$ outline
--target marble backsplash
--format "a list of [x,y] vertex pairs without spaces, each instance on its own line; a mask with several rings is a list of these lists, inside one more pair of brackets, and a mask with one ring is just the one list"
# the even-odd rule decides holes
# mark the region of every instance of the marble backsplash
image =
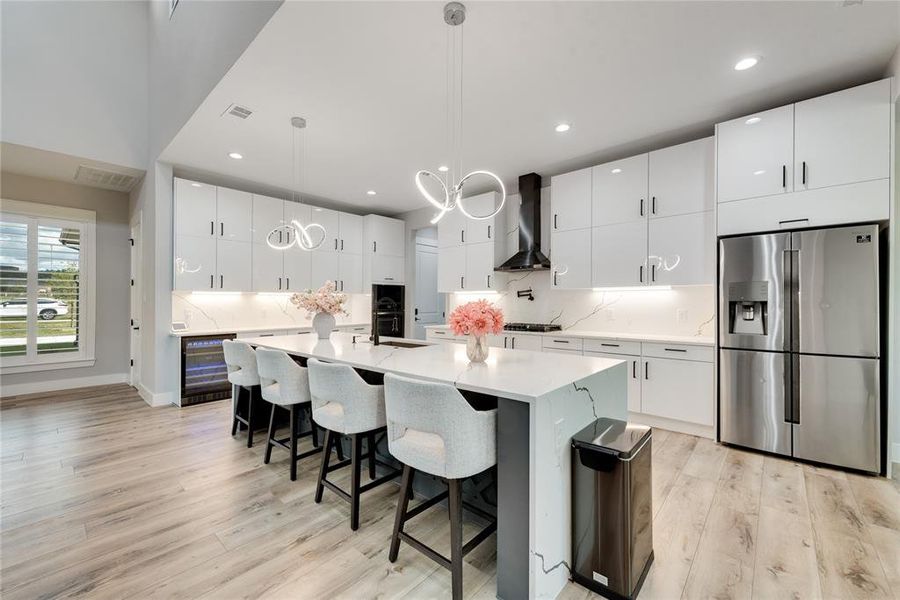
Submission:
[[[507,322],[531,322],[561,324],[564,329],[588,330],[619,333],[656,334],[683,336],[715,336],[715,286],[685,286],[668,289],[606,290],[555,290],[550,288],[550,272],[544,271],[522,274],[508,273],[504,292],[489,294],[473,294],[461,293],[449,294],[447,314],[457,305],[476,298],[485,298],[502,308]],[[533,289],[534,301],[517,297],[517,290]]]
[[[306,318],[306,311],[299,309],[289,302],[290,294],[223,293],[219,292],[172,292],[172,321],[184,321],[190,330],[222,330],[246,328],[267,328],[276,329],[311,326],[311,320]],[[337,324],[368,323],[371,319],[371,294],[348,294],[348,316],[337,316]]]

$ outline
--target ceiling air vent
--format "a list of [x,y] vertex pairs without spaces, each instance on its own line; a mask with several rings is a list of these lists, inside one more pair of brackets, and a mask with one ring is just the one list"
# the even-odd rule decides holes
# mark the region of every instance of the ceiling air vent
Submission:
[[85,185],[126,192],[131,190],[138,178],[132,175],[93,167],[85,165],[80,165],[77,170],[74,178],[75,182]]
[[253,112],[249,109],[245,107],[236,104],[231,104],[222,115],[227,114],[237,117],[241,119],[245,119],[249,117]]

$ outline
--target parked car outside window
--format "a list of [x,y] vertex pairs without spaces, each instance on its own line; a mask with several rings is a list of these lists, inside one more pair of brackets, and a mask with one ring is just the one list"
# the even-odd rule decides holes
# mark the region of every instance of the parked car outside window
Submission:
[[[43,320],[51,320],[60,315],[64,315],[68,314],[68,306],[66,302],[51,298],[38,298],[37,305],[38,317]],[[0,303],[0,317],[23,317],[27,316],[27,299],[23,298],[14,298]]]

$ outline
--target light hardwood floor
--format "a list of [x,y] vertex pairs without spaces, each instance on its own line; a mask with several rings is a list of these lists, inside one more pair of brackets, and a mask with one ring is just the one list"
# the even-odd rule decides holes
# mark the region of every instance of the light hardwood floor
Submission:
[[[0,406],[0,595],[6,600],[79,596],[89,598],[439,598],[448,596],[450,574],[406,545],[394,566],[386,561],[397,487],[385,485],[363,496],[361,530],[350,532],[348,506],[327,491],[322,505],[313,504],[316,459],[303,460],[297,483],[289,481],[285,452],[275,451],[270,465],[262,465],[263,444],[247,450],[241,438],[230,438],[229,403],[221,402],[184,409],[147,407],[130,387],[119,385],[2,399]],[[900,487],[894,482],[831,471],[719,446],[705,439],[656,430],[653,445],[654,548],[657,557],[639,598],[900,598]],[[468,557],[464,575],[466,597],[483,599],[495,597],[495,540],[492,536]],[[449,532],[446,512],[435,508],[411,523],[411,532],[446,552]],[[594,595],[570,583],[559,597],[571,600],[586,600]]]

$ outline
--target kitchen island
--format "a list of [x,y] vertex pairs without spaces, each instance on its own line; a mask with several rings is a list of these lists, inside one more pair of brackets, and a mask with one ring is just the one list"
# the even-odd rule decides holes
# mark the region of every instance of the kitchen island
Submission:
[[343,363],[360,370],[395,374],[454,385],[461,390],[496,396],[498,408],[497,439],[498,470],[497,511],[497,594],[500,599],[554,598],[567,582],[571,554],[570,533],[571,512],[570,497],[571,476],[569,443],[573,434],[598,417],[626,419],[626,362],[618,360],[494,348],[485,363],[469,363],[464,346],[455,344],[426,344],[417,340],[402,340],[425,345],[417,347],[391,346],[387,337],[376,347],[366,337],[337,332],[328,340],[320,340],[313,334],[252,338],[242,340],[252,345],[282,350],[293,356]]

